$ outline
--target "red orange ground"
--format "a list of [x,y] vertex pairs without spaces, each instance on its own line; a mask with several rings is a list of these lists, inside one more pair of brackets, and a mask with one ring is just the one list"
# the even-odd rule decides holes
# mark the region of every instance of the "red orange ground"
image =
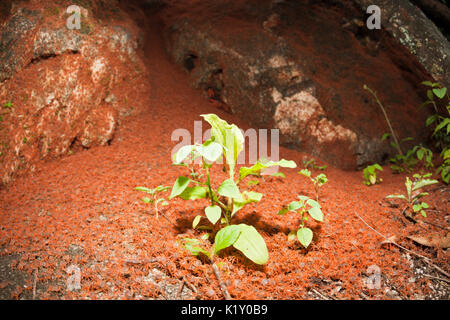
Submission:
[[[189,297],[204,299],[221,299],[222,295],[211,267],[202,260],[192,256],[178,245],[177,240],[185,236],[193,237],[201,234],[191,230],[192,219],[203,210],[205,202],[174,200],[164,213],[171,223],[161,217],[157,220],[149,207],[139,201],[141,194],[132,189],[137,186],[171,185],[183,169],[171,166],[170,153],[175,143],[170,141],[171,132],[177,128],[193,129],[193,123],[202,113],[214,113],[246,129],[246,124],[214,107],[196,90],[190,87],[186,75],[167,59],[161,41],[155,31],[146,52],[152,90],[148,112],[128,118],[122,124],[110,146],[79,150],[70,156],[39,164],[34,172],[21,176],[0,191],[0,245],[2,258],[15,253],[8,265],[12,270],[23,272],[26,287],[7,279],[0,283],[0,290],[11,290],[11,298],[31,298],[35,276],[37,285],[36,298],[118,299],[163,298],[160,287],[145,277],[155,268],[161,271],[168,283],[177,284],[183,277],[198,290]],[[287,243],[287,234],[299,221],[293,214],[281,217],[276,214],[281,206],[295,200],[298,194],[313,195],[313,189],[309,182],[295,170],[283,170],[287,179],[269,178],[252,189],[265,194],[259,205],[250,205],[237,215],[236,221],[254,225],[263,235],[270,253],[270,262],[265,266],[255,266],[236,251],[227,250],[217,260],[233,299],[304,299],[331,297],[339,299],[392,298],[410,299],[431,297],[437,281],[417,273],[417,268],[427,266],[392,245],[380,245],[383,240],[357,218],[356,213],[387,237],[397,235],[402,246],[433,259],[435,264],[448,271],[449,251],[421,247],[402,237],[409,234],[437,234],[441,230],[435,227],[414,225],[402,218],[399,209],[391,208],[382,200],[387,194],[403,192],[405,175],[393,175],[387,167],[382,174],[383,183],[370,187],[362,185],[362,172],[346,172],[329,167],[325,172],[330,182],[323,187],[321,200],[326,219],[321,225],[309,222],[315,233],[313,242],[307,251],[297,243]],[[427,221],[446,226],[445,216],[449,213],[449,188],[435,188],[427,199],[431,207]],[[72,264],[81,268],[81,291],[66,292],[67,269]],[[368,289],[365,283],[367,267],[377,265],[382,274],[382,289]],[[305,154],[282,148],[280,157],[296,161],[300,165]],[[429,273],[443,277],[428,266]],[[220,168],[213,169],[220,176]]]

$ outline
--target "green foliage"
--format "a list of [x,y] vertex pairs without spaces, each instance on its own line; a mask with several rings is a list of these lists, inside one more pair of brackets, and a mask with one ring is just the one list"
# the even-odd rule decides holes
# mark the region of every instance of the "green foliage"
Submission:
[[422,82],[422,84],[428,87],[427,94],[428,100],[421,106],[425,106],[427,105],[432,106],[434,112],[426,121],[426,126],[433,126],[434,130],[433,131],[432,136],[436,142],[436,147],[441,151],[440,155],[442,162],[435,173],[442,175],[441,178],[444,183],[448,184],[450,180],[450,155],[448,150],[450,149],[450,97],[447,88],[438,83],[434,83],[429,81]]
[[389,195],[385,198],[392,199],[399,199],[406,202],[407,206],[405,209],[409,208],[413,212],[413,216],[418,213],[419,213],[426,218],[426,214],[425,210],[429,207],[427,203],[419,201],[422,197],[429,195],[427,192],[421,192],[420,190],[425,187],[431,185],[438,183],[437,180],[428,179],[432,175],[429,173],[425,175],[414,174],[414,182],[410,180],[410,178],[406,176],[405,188],[406,186],[406,194],[399,194]]
[[433,152],[429,149],[421,145],[417,145],[412,148],[408,150],[406,154],[398,154],[394,157],[389,160],[394,165],[391,165],[391,169],[396,173],[400,173],[405,171],[410,172],[416,167],[419,162],[421,162],[428,168],[434,167],[433,158]]
[[441,178],[444,183],[449,184],[450,180],[450,147],[448,147],[442,151],[440,155],[443,160],[443,162],[439,167],[436,172],[436,173],[441,175]]
[[305,159],[304,158],[303,163],[305,169],[309,169],[324,170],[327,168],[327,165],[319,166],[316,164],[315,159]]
[[[199,215],[195,217],[192,225],[194,229],[214,230],[219,229],[216,235],[213,248],[209,251],[188,239],[184,246],[194,254],[204,253],[213,261],[214,255],[225,248],[232,246],[241,252],[256,264],[266,264],[269,257],[267,247],[264,240],[254,227],[243,224],[237,225],[232,225],[232,218],[239,210],[251,203],[256,203],[260,201],[263,195],[254,191],[241,190],[240,184],[247,176],[259,176],[267,168],[277,166],[288,168],[296,168],[295,162],[282,159],[277,162],[261,159],[251,167],[241,167],[236,178],[236,161],[244,146],[244,139],[241,131],[237,126],[229,124],[214,114],[201,115],[211,126],[211,138],[203,144],[198,144],[181,147],[174,157],[174,164],[188,168],[190,172],[189,176],[181,176],[177,178],[172,188],[170,199],[178,197],[184,200],[203,199],[210,199],[210,205],[205,208],[204,215]],[[215,188],[211,182],[213,178],[210,171],[212,164],[223,157],[225,158],[224,169],[229,172],[229,177],[220,183],[219,187]],[[207,221],[210,225],[200,225],[202,219]],[[259,183],[252,179],[251,184]],[[199,160],[197,165],[194,165],[195,160]]]
[[383,171],[383,168],[378,164],[374,164],[366,167],[363,171],[364,182],[363,183],[368,186],[369,186],[382,182],[382,179],[377,177],[377,175],[376,170]]
[[304,177],[308,177],[313,184],[317,201],[319,200],[319,196],[320,190],[321,187],[328,182],[328,179],[324,173],[321,173],[315,177],[312,177],[311,172],[311,171],[307,169],[303,169],[297,173],[306,176]]
[[323,222],[324,217],[321,208],[320,204],[316,201],[306,196],[299,196],[299,201],[295,201],[291,202],[288,206],[281,209],[278,213],[280,215],[284,215],[289,212],[295,212],[300,213],[301,217],[301,224],[299,229],[290,232],[288,236],[288,240],[293,240],[296,236],[300,243],[306,248],[308,247],[311,242],[313,238],[313,231],[305,226],[305,224],[308,220],[308,215],[316,221]]
[[12,101],[7,101],[9,102],[4,103],[3,108],[11,109],[13,106]]
[[140,200],[148,204],[153,204],[157,219],[159,216],[159,205],[163,206],[167,206],[168,204],[164,197],[161,197],[160,194],[170,189],[170,187],[160,185],[154,189],[150,189],[145,187],[136,187],[135,190],[138,191],[144,192],[149,195],[149,197],[145,197]]

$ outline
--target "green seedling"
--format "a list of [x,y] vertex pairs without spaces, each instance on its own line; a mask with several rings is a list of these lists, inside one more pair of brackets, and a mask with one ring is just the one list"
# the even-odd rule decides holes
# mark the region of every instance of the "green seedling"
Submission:
[[163,206],[167,206],[169,204],[164,197],[161,197],[160,194],[170,189],[170,187],[164,186],[158,186],[157,188],[151,189],[144,187],[136,187],[135,190],[140,191],[147,193],[150,197],[145,197],[141,199],[144,202],[148,204],[153,204],[155,213],[157,219],[159,216],[159,205]]
[[317,201],[319,200],[319,196],[320,190],[321,187],[328,182],[328,179],[325,174],[322,173],[313,178],[311,174],[311,171],[307,169],[302,169],[302,170],[298,172],[298,173],[307,177],[308,177],[313,184]]
[[374,185],[378,183],[382,182],[382,179],[377,176],[377,174],[376,170],[381,171],[383,171],[383,168],[378,164],[373,164],[375,165],[370,165],[366,167],[363,171],[364,182],[363,183],[368,186]]
[[430,194],[426,192],[421,192],[422,188],[438,183],[437,180],[428,179],[432,174],[427,174],[423,176],[418,174],[414,175],[415,181],[411,181],[409,177],[406,177],[406,183],[405,181],[406,191],[407,191],[406,195],[400,194],[389,195],[385,198],[390,199],[399,199],[406,202],[406,206],[403,210],[403,212],[407,218],[411,218],[414,219],[415,214],[420,213],[424,217],[426,217],[426,212],[424,211],[430,207],[427,203],[419,201],[422,198]]
[[390,168],[396,173],[400,173],[405,171],[411,172],[413,168],[417,166],[417,164],[422,160],[426,168],[430,168],[434,166],[433,159],[433,154],[431,150],[421,145],[415,145],[412,149],[408,150],[405,155],[398,154],[394,157],[390,159],[390,162],[394,164]]
[[443,159],[443,163],[439,166],[436,172],[436,173],[441,175],[442,181],[447,184],[449,184],[450,180],[450,147],[448,147],[442,151],[440,155]]
[[12,102],[13,101],[9,101],[5,103],[4,102],[3,108],[6,108],[11,109],[13,107]]
[[434,112],[426,121],[426,126],[434,126],[432,136],[436,142],[436,147],[441,151],[440,154],[442,161],[441,165],[437,169],[436,173],[441,175],[442,181],[447,184],[450,182],[450,106],[450,97],[447,88],[438,83],[434,83],[429,81],[422,82],[422,84],[428,87],[427,94],[428,100],[421,106],[430,105],[433,107]]
[[307,169],[311,168],[312,169],[321,170],[325,170],[327,167],[327,165],[320,166],[316,165],[315,159],[311,159],[309,160],[305,159],[304,161],[303,159],[304,168]]
[[316,201],[306,196],[299,195],[299,201],[295,201],[291,202],[288,206],[282,209],[277,213],[280,215],[284,215],[289,212],[295,212],[301,214],[301,221],[300,228],[296,230],[290,232],[288,236],[288,240],[294,240],[296,237],[302,245],[306,248],[309,246],[312,241],[313,237],[313,231],[305,226],[305,224],[308,220],[308,216],[312,217],[315,221],[323,222],[324,217],[321,208],[320,204]]
[[[232,220],[236,213],[248,204],[259,202],[264,194],[240,189],[240,184],[247,176],[259,176],[265,169],[275,166],[290,168],[296,168],[295,162],[282,159],[277,162],[264,160],[260,160],[251,167],[241,167],[237,173],[236,166],[237,159],[244,146],[244,138],[240,129],[234,124],[229,124],[214,114],[201,115],[211,126],[211,138],[202,144],[183,146],[174,156],[174,165],[186,167],[191,170],[189,176],[181,176],[177,178],[173,186],[169,199],[178,198],[185,200],[209,199],[210,205],[204,209],[204,215],[199,215],[194,218],[193,228],[213,231],[219,229],[218,235],[223,235],[226,241],[216,237],[215,241],[221,240],[219,243],[214,243],[214,254],[228,246],[232,246],[243,253],[249,259],[257,264],[266,264],[269,258],[267,247],[264,240],[254,227],[245,224],[233,225]],[[213,180],[217,180],[211,175],[212,164],[224,158],[223,164],[229,176],[216,189]],[[210,224],[206,226],[199,225],[203,219]],[[238,235],[231,237],[225,235]],[[190,250],[194,254],[198,252]]]

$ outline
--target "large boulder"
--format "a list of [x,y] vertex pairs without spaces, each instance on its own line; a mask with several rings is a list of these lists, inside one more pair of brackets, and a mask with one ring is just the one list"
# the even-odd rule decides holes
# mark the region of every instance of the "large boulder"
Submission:
[[121,19],[112,19],[105,24],[98,20],[92,13],[90,9],[81,7],[82,23],[80,30],[71,30],[66,27],[66,7],[60,6],[48,1],[34,1],[33,5],[24,2],[13,7],[10,15],[1,26],[0,51],[0,106],[2,117],[0,124],[0,180],[5,183],[11,179],[19,168],[30,168],[37,160],[67,154],[77,147],[90,147],[96,145],[104,145],[113,139],[115,130],[121,118],[142,111],[147,107],[144,98],[130,104],[130,100],[138,95],[145,96],[148,91],[144,65],[137,53],[140,36],[139,32],[133,21],[123,15]]
[[[402,138],[419,137],[413,143],[421,143],[426,135],[424,127],[425,112],[418,109],[424,99],[418,95],[419,83],[431,77],[414,62],[415,58],[402,48],[383,30],[367,31],[361,21],[353,20],[355,7],[342,7],[334,1],[328,1],[313,3],[305,1],[250,1],[236,10],[223,4],[203,6],[203,11],[192,9],[178,14],[169,7],[167,11],[166,47],[170,56],[190,74],[194,86],[204,89],[209,96],[227,105],[231,112],[260,128],[279,128],[283,143],[316,155],[336,166],[346,169],[355,169],[373,162],[382,162],[396,151],[380,138],[389,130],[381,111],[370,95],[363,90],[364,83],[375,90],[384,104],[398,136]],[[361,10],[360,17],[366,13]]]

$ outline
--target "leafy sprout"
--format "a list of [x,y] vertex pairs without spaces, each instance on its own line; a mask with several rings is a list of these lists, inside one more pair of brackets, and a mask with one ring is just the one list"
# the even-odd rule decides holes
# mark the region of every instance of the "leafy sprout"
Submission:
[[364,184],[368,186],[374,185],[378,183],[382,182],[382,179],[377,176],[377,174],[376,170],[381,171],[383,171],[383,168],[378,164],[374,164],[368,166],[363,170]]
[[328,179],[324,173],[321,173],[315,177],[312,177],[311,171],[307,169],[302,169],[302,170],[298,172],[300,174],[304,176],[309,178],[312,183],[314,187],[317,202],[319,200],[319,196],[320,190],[321,187],[328,182]]
[[301,219],[300,228],[296,230],[291,231],[288,236],[288,240],[292,240],[297,238],[302,245],[306,248],[309,246],[312,241],[313,237],[313,231],[305,226],[305,224],[308,220],[308,216],[319,222],[323,222],[324,217],[321,208],[320,204],[316,201],[306,196],[299,195],[299,201],[293,201],[286,207],[282,209],[277,213],[280,215],[284,215],[290,212],[300,213]]
[[[427,174],[423,176],[418,174],[414,175],[415,181],[411,181],[409,177],[406,177],[405,188],[406,186],[406,194],[397,194],[389,195],[385,198],[390,199],[398,199],[404,201],[407,205],[403,211],[409,218],[414,216],[415,214],[419,213],[426,218],[426,214],[425,210],[429,208],[429,205],[426,203],[419,200],[424,197],[429,195],[429,193],[420,191],[425,187],[438,183],[438,180],[428,179],[432,174]],[[412,214],[407,214],[407,209],[412,210]]]
[[160,197],[160,193],[162,193],[170,189],[170,187],[166,186],[158,186],[157,188],[151,189],[144,187],[136,187],[135,190],[147,193],[150,196],[146,197],[144,197],[140,200],[148,204],[153,204],[157,219],[159,215],[159,205],[163,206],[167,206],[169,204],[164,197]]

